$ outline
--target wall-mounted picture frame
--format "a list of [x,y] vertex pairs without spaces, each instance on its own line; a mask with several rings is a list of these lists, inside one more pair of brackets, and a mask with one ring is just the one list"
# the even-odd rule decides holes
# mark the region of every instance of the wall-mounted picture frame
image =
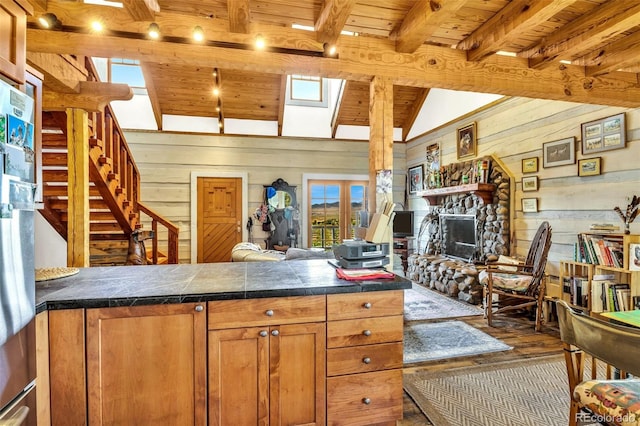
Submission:
[[423,190],[423,165],[421,165],[412,167],[408,169],[409,189],[409,194],[414,194],[418,192]]
[[576,160],[575,155],[575,137],[570,137],[559,140],[545,143],[543,143],[543,167],[546,168],[572,164],[575,164]]
[[640,271],[640,244],[632,243],[629,246],[629,262],[628,269],[634,271]]
[[440,142],[436,142],[431,144],[426,147],[426,159],[424,173],[425,174],[423,187],[424,189],[431,188],[435,187],[435,181],[433,172],[440,170],[441,161],[441,157]]
[[601,174],[601,157],[594,157],[592,158],[580,159],[578,162],[578,176],[592,176]]
[[522,192],[537,191],[538,189],[538,176],[523,176],[522,179]]
[[624,148],[626,143],[625,130],[625,113],[619,114],[581,124],[582,142],[582,155],[588,155],[592,153]]
[[522,198],[522,211],[526,213],[527,212],[537,212],[538,210],[538,199],[536,198]]
[[477,123],[473,122],[457,129],[457,159],[472,158],[476,156],[477,144],[476,124]]
[[530,157],[532,158],[528,158],[522,159],[522,173],[533,173],[538,172],[538,157]]

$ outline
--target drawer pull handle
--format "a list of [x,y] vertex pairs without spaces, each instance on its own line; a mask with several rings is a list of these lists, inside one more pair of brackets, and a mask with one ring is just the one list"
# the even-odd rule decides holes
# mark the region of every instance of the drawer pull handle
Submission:
[[201,305],[196,305],[195,307],[195,311],[198,312],[202,312],[204,309],[205,308]]
[[364,330],[363,333],[364,336],[371,336],[372,332],[369,330]]
[[259,335],[262,337],[267,337],[268,335],[267,331],[263,330],[261,331],[260,331]]
[[366,309],[371,309],[372,305],[370,302],[367,302],[363,304],[363,307]]
[[368,357],[364,357],[366,358],[362,358],[364,359],[362,360],[364,364],[369,364],[371,363],[371,359]]
[[362,402],[367,405],[371,404],[371,400],[370,398],[366,398],[366,397],[362,399]]
[[274,330],[270,333],[274,336],[278,336],[279,335],[279,331],[278,330]]
[[274,311],[272,310],[267,310],[265,313],[266,316],[272,317],[274,315]]

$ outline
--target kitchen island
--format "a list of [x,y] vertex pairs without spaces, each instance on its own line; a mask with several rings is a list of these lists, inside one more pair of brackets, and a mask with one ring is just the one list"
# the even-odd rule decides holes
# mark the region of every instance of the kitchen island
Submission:
[[38,327],[40,397],[52,424],[241,424],[390,425],[402,417],[402,359],[403,289],[410,288],[411,282],[399,276],[389,279],[349,282],[337,278],[334,268],[324,260],[305,261],[134,266],[85,268],[72,277],[38,283],[36,295]]

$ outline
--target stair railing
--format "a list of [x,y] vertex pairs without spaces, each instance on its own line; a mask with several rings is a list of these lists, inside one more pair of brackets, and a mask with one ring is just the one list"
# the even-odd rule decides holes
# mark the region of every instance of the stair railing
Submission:
[[159,243],[158,224],[163,225],[167,230],[167,263],[172,264],[177,264],[179,260],[178,255],[179,248],[178,241],[179,228],[169,221],[165,219],[139,201],[138,200],[137,205],[139,211],[147,215],[151,218],[152,222],[153,237],[152,242],[152,250],[153,264],[157,264],[159,251],[158,247]]

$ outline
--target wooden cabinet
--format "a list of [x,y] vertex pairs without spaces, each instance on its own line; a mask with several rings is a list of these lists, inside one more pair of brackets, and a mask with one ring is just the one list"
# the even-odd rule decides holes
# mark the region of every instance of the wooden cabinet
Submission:
[[388,291],[327,296],[327,425],[356,425],[395,424],[396,420],[401,419],[403,411],[402,377],[403,355],[403,291]]
[[26,51],[26,17],[27,13],[25,9],[29,10],[30,6],[26,1],[22,0],[20,2],[13,0],[0,0],[0,74],[18,83],[23,83],[25,79]]
[[[90,309],[81,309],[53,311],[49,312],[47,337],[49,354],[48,371],[38,371],[38,375],[45,374],[50,384],[49,402],[43,395],[39,403],[49,404],[51,425],[80,424],[135,424],[156,425],[179,424],[206,425],[206,313],[203,305],[186,303],[178,304]],[[41,339],[38,344],[42,348],[46,343]]]
[[325,386],[326,308],[324,296],[299,297],[219,301],[209,302],[209,340],[208,347],[209,369],[209,425],[279,425],[292,424],[325,425]]
[[153,425],[182,424],[205,425],[206,421],[206,315],[203,305],[188,303],[180,304],[90,309],[86,311],[88,419],[90,425],[113,424],[140,424]]

